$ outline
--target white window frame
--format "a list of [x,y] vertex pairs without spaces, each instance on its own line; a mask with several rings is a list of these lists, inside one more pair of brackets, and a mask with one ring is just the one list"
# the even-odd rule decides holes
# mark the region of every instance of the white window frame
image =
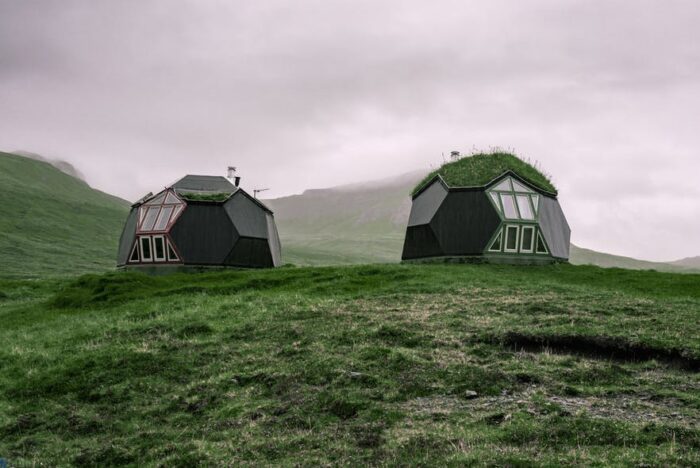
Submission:
[[[169,240],[166,240],[166,253],[168,261],[180,261],[179,255]],[[170,251],[172,251],[175,256],[174,258],[170,255]]]
[[[526,226],[521,226],[520,231],[521,229],[520,236],[520,253],[526,253],[530,254],[534,253],[536,246],[536,237],[537,233],[535,227],[535,226],[524,225]],[[529,249],[525,249],[523,245],[524,237],[524,231],[527,229],[532,231],[531,241]]]
[[[165,262],[167,258],[167,252],[166,250],[167,246],[165,238],[161,234],[156,236],[152,236],[152,245],[153,249],[152,252],[153,262]],[[162,241],[163,253],[162,257],[157,257],[157,251],[155,247],[156,239],[160,239]]]
[[[512,220],[520,220],[520,215],[515,194],[511,192],[499,192],[499,197],[501,201],[501,205],[503,210],[503,215],[505,219]],[[510,217],[506,211],[505,197],[509,197],[512,199],[513,205],[515,212],[515,217]]]
[[[505,226],[504,231],[504,235],[503,252],[510,253],[518,253],[518,249],[520,240],[520,226],[516,224],[510,224]],[[508,249],[508,228],[516,228],[516,236],[515,249]]]
[[[549,253],[548,248],[540,230],[538,230],[537,235],[537,240],[535,243],[535,253],[541,255],[549,255]],[[537,245],[540,238],[541,240],[545,250],[544,252],[537,250]]]
[[[128,263],[139,263],[141,260],[140,250],[140,246],[138,238],[137,237],[137,241],[135,242],[131,252],[129,256]],[[136,252],[137,259],[133,261],[134,253]]]
[[[154,254],[152,241],[151,236],[140,236],[139,239],[141,250],[141,262],[153,262],[153,254]],[[149,246],[149,251],[150,255],[147,259],[144,254],[143,243],[145,239],[148,242]]]
[[[500,229],[496,237],[492,240],[488,250],[490,252],[501,252],[503,247],[503,229]],[[494,250],[493,245],[496,241],[496,239],[499,239],[500,237],[500,241],[499,248]]]

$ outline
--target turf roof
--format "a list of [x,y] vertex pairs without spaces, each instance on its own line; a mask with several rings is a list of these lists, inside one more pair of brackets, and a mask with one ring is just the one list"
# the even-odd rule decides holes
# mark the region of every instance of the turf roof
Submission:
[[446,163],[431,173],[415,186],[410,194],[414,195],[438,173],[450,187],[460,187],[483,186],[508,170],[512,171],[523,179],[539,189],[555,194],[557,191],[548,176],[532,165],[513,154],[504,152],[495,152],[491,153],[479,153]]

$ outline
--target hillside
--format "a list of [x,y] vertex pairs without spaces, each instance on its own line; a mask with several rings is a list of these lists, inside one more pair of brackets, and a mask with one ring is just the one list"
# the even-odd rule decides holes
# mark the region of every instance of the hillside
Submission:
[[[409,192],[423,177],[425,171],[418,171],[391,178],[360,184],[305,191],[304,194],[264,201],[273,209],[283,245],[283,257],[286,262],[301,265],[348,264],[399,262],[411,203]],[[639,260],[585,249],[572,245],[570,263],[575,264],[586,264],[608,267],[684,272],[700,270],[700,265],[691,259],[674,264]]]
[[351,267],[293,268],[150,277],[132,273],[89,275],[74,280],[0,281],[0,454],[12,466],[221,466],[473,466],[699,466],[700,454],[700,276],[561,265],[536,268],[487,265],[368,265]]
[[692,257],[686,258],[672,262],[670,262],[674,265],[690,268],[700,269],[700,256],[695,256],[697,257]]
[[49,163],[12,154],[0,153],[0,258],[0,277],[31,277],[103,271],[114,267],[117,245],[123,222],[128,212],[128,202],[93,189],[86,183],[61,171]]

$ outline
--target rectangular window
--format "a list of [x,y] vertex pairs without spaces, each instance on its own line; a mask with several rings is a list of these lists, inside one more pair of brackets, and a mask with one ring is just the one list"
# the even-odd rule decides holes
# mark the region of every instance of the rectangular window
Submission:
[[165,230],[167,226],[170,219],[170,216],[174,208],[173,206],[164,206],[161,210],[153,229],[155,231],[161,231]]
[[160,210],[160,207],[149,207],[144,220],[141,227],[141,231],[152,231]]
[[141,245],[142,261],[147,262],[153,261],[152,256],[151,240],[150,236],[141,236],[140,239]]
[[504,252],[517,252],[518,248],[519,227],[514,225],[510,225],[506,227],[506,236]]
[[523,226],[521,230],[521,244],[520,249],[521,253],[533,253],[534,249],[535,228],[532,226]]
[[153,240],[153,244],[154,256],[155,261],[166,261],[165,242],[163,236],[154,236]]
[[529,220],[534,220],[534,215],[530,203],[529,196],[525,195],[517,195],[516,197],[518,206],[520,213],[522,219]]
[[515,202],[513,195],[507,194],[501,194],[501,198],[504,212],[506,219],[519,219],[518,213],[516,209]]

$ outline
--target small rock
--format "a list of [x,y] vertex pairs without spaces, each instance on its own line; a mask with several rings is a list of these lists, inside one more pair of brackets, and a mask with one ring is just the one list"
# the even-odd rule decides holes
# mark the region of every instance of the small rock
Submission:
[[467,399],[473,399],[478,397],[478,393],[472,390],[468,390],[464,392],[464,397]]

